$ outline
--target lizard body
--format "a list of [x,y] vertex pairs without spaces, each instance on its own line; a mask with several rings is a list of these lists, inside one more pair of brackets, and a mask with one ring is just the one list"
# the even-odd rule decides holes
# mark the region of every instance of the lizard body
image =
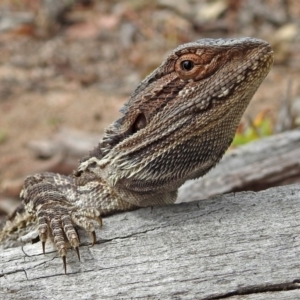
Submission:
[[79,239],[76,229],[78,225],[90,233],[95,242],[95,229],[93,221],[97,221],[101,225],[101,217],[118,212],[135,209],[139,207],[175,203],[178,188],[187,180],[201,177],[217,164],[231,143],[240,120],[250,100],[269,71],[273,61],[273,53],[269,44],[262,40],[251,38],[238,39],[204,39],[178,46],[157,69],[142,81],[121,110],[123,116],[108,127],[103,138],[95,149],[79,163],[78,169],[70,176],[48,173],[33,175],[26,178],[21,194],[22,205],[5,225],[0,235],[0,242],[4,244],[27,233],[39,238],[45,252],[45,243],[48,238],[52,239],[63,259],[65,270],[67,249],[70,246],[76,249],[79,257]]

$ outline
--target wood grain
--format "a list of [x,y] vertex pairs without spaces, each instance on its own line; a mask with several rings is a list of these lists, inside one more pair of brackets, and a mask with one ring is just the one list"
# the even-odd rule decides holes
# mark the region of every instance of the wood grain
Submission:
[[87,246],[87,239],[82,237],[81,262],[77,261],[75,252],[70,250],[68,254],[68,275],[63,274],[62,262],[50,244],[46,246],[47,254],[43,256],[40,243],[2,250],[0,254],[0,299],[126,299],[130,298],[153,299],[264,299],[300,299],[300,263],[299,259],[300,245],[300,185],[293,185],[274,188],[260,192],[244,192],[219,196],[206,200],[169,206],[142,209],[113,216],[105,219],[103,229],[98,232],[98,243],[93,247]]
[[195,181],[188,181],[180,188],[177,202],[188,202],[194,200],[206,199],[214,195],[247,190],[257,191],[276,186],[290,184],[295,182],[300,183],[300,129],[296,129],[255,141],[228,152],[216,167],[203,177]]

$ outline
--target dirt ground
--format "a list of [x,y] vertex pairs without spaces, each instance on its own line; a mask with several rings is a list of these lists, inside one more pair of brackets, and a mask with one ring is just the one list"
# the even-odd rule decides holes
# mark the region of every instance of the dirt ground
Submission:
[[[252,36],[265,39],[274,46],[275,60],[274,67],[254,97],[246,113],[253,118],[260,112],[267,110],[275,122],[289,79],[293,83],[289,93],[289,99],[295,99],[299,96],[300,54],[299,30],[300,8],[298,1],[288,1],[288,5],[283,1],[265,1],[261,8],[255,8],[256,1],[233,1],[186,1],[187,5],[175,4],[170,1],[132,1],[86,1],[75,5],[64,15],[64,19],[53,32],[47,27],[41,29],[36,17],[41,7],[40,1],[24,1],[24,6],[16,5],[14,1],[9,1],[0,8],[0,158],[0,212],[7,213],[13,208],[4,201],[11,198],[4,186],[39,169],[43,161],[37,159],[28,147],[28,142],[32,140],[49,139],[63,126],[101,134],[106,126],[119,115],[119,110],[139,82],[161,62],[168,52],[181,43],[205,37],[217,37]],[[11,20],[11,27],[3,29],[3,21],[6,17]],[[30,21],[18,22],[22,13],[27,13]]]

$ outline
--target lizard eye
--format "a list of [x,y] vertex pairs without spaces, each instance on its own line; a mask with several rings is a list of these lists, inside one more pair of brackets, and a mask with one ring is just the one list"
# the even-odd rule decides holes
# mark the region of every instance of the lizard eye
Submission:
[[132,132],[133,134],[142,129],[145,127],[146,127],[147,122],[146,119],[145,115],[142,113],[138,115],[135,121],[132,126]]
[[212,63],[214,57],[208,53],[201,53],[199,54],[191,53],[186,54],[178,55],[179,56],[176,62],[175,61],[174,69],[180,79],[187,81],[187,80],[191,80],[195,81],[209,76],[214,70],[214,65],[217,65]]
[[193,69],[194,67],[194,62],[190,60],[185,60],[181,62],[180,66],[183,71],[189,71]]

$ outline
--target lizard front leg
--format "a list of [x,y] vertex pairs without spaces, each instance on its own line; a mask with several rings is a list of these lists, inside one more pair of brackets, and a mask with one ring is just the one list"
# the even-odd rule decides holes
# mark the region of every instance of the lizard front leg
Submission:
[[66,258],[67,250],[69,246],[73,247],[76,251],[80,260],[79,249],[79,237],[76,228],[77,226],[82,228],[89,233],[92,239],[92,245],[96,240],[94,220],[102,227],[102,221],[101,216],[108,215],[121,210],[129,210],[134,208],[134,206],[124,201],[107,186],[105,182],[98,178],[88,178],[88,180],[79,180],[72,176],[66,176],[50,173],[43,173],[27,177],[21,192],[24,208],[18,212],[19,216],[14,218],[14,222],[8,222],[4,228],[0,240],[4,239],[12,232],[18,230],[22,227],[27,227],[30,222],[37,229],[39,238],[42,243],[44,254],[45,252],[45,243],[48,238],[52,239],[63,261],[65,272],[66,270]]

